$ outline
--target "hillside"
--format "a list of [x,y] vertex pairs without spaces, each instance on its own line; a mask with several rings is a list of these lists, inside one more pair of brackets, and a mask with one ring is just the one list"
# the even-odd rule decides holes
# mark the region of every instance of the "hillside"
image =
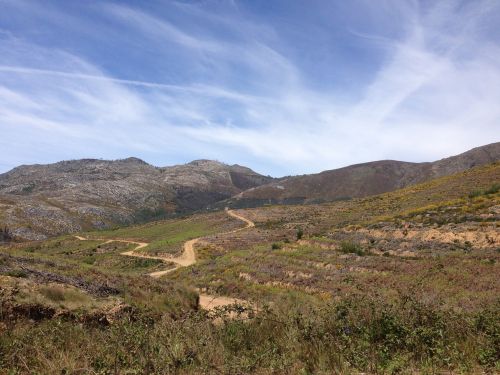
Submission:
[[[5,331],[1,347],[4,360],[0,364],[0,372],[15,369],[20,373],[65,373],[294,374],[369,373],[392,374],[440,373],[497,373],[500,365],[498,359],[500,243],[500,163],[493,163],[380,195],[316,205],[276,205],[243,210],[210,212],[116,229],[90,232],[42,241],[0,245],[0,325]],[[183,255],[189,250],[191,258],[187,263]]]
[[46,165],[20,166],[0,176],[0,223],[9,226],[17,237],[29,239],[40,239],[46,236],[79,231],[83,229],[104,228],[119,225],[126,225],[159,217],[194,211],[202,208],[208,204],[231,197],[245,189],[269,182],[271,178],[260,175],[247,168],[236,165],[229,166],[215,161],[201,160],[178,166],[159,168],[148,164],[136,158],[130,158],[122,160],[110,161],[90,159],[67,161]]
[[245,167],[206,160],[197,160],[187,164],[160,168],[136,158],[111,161],[88,159],[60,162],[55,164],[22,166],[0,175],[0,225],[9,227],[16,238],[23,239],[43,239],[49,236],[93,229],[103,229],[121,225],[127,225],[175,215],[194,212],[202,209],[231,207],[240,208],[261,206],[267,204],[287,204],[320,203],[369,196],[394,190],[500,160],[500,142],[469,150],[462,154],[430,163],[412,163],[397,161],[379,161],[355,165],[316,174],[276,179],[261,175]]
[[326,171],[316,174],[296,176],[274,181],[248,190],[241,193],[223,204],[234,207],[253,207],[265,204],[285,204],[318,203],[373,195],[395,190],[418,183],[459,172],[478,166],[494,162],[500,160],[500,142],[472,149],[462,154],[433,162],[419,163],[412,163],[389,160],[378,161],[354,165],[338,169]]

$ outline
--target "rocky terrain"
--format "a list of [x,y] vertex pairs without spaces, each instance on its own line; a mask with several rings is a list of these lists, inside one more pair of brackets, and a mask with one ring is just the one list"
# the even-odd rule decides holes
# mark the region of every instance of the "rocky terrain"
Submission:
[[487,164],[500,160],[500,143],[498,142],[469,150],[462,154],[433,162],[419,163],[413,163],[390,160],[384,160],[354,165],[338,169],[325,171],[320,173],[300,176],[295,176],[273,181],[267,184],[252,188],[221,204],[238,208],[259,206],[265,204],[292,204],[328,202],[368,196],[396,190],[401,188],[444,176],[467,170],[473,167]]
[[[440,373],[495,374],[500,367],[498,352],[500,269],[500,162],[496,162],[378,195],[320,204],[264,206],[250,209],[207,212],[118,228],[62,236],[45,240],[0,244],[0,353],[0,373],[32,373],[269,374],[329,374],[333,373],[400,374]],[[183,175],[177,170],[172,180]],[[197,168],[196,163],[184,168]]]
[[391,191],[500,160],[500,143],[493,143],[458,155],[430,163],[412,163],[388,160],[361,164],[315,174],[277,179],[261,175],[248,168],[237,165],[227,165],[216,161],[198,160],[186,164],[169,167],[156,167],[136,158],[111,161],[91,159],[64,161],[54,164],[21,166],[0,175],[0,226],[8,228],[10,236],[20,239],[43,239],[49,236],[92,229],[101,229],[153,220],[206,209],[230,207],[240,208],[261,206],[268,204],[293,204],[329,202],[373,195]]
[[202,209],[208,204],[228,198],[244,190],[271,181],[272,178],[260,175],[247,168],[236,165],[230,166],[215,161],[199,160],[183,165],[162,168],[154,167],[134,157],[122,160],[110,161],[90,159],[67,161],[46,165],[20,166],[0,176],[0,223],[11,229],[14,237],[29,239],[42,239],[49,235],[76,232],[84,229],[112,227],[118,225],[125,225]]

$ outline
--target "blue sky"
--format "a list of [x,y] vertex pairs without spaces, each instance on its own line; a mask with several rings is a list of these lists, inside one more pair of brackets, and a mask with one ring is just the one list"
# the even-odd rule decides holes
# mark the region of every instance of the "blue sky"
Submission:
[[47,163],[66,159],[89,158],[115,159],[135,156],[160,167],[205,158],[246,165],[262,173],[276,176],[317,172],[361,162],[383,159],[430,161],[500,140],[500,1],[321,0],[119,1],[54,1],[0,0],[0,173],[20,164]]

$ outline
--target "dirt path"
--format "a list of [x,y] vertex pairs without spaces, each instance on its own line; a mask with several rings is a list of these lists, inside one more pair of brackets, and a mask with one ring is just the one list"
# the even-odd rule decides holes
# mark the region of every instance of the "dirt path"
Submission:
[[199,303],[201,307],[207,310],[210,310],[215,308],[233,304],[238,303],[244,305],[249,303],[243,300],[234,298],[217,296],[210,295],[204,294],[200,294],[200,298]]
[[[177,257],[154,256],[136,252],[148,246],[149,243],[118,239],[112,239],[108,240],[102,239],[91,239],[79,236],[73,236],[80,240],[101,240],[106,241],[103,243],[120,242],[138,245],[133,250],[127,251],[120,254],[120,255],[140,258],[161,260],[166,263],[174,263],[176,267],[150,273],[149,276],[157,278],[174,271],[179,268],[189,266],[196,263],[196,255],[194,247],[197,243],[201,241],[202,237],[200,237],[186,241],[183,246],[183,253]],[[244,304],[248,304],[248,302],[234,298],[226,297],[204,294],[200,294],[200,299],[199,303],[201,308],[208,310],[236,303]],[[254,222],[238,214],[231,210],[226,209],[226,213],[231,216],[246,223],[246,226],[233,230],[227,232],[219,233],[221,235],[235,233],[255,226]]]
[[248,219],[238,214],[231,210],[226,210],[227,214],[246,223],[247,224],[246,227],[240,228],[237,229],[226,233],[234,233],[248,228],[255,227],[255,223]]

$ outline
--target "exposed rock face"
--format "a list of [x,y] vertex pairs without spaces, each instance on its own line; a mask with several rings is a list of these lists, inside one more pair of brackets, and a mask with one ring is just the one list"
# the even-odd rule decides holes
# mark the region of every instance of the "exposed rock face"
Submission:
[[182,212],[197,210],[217,201],[229,198],[247,188],[271,181],[270,177],[261,176],[249,169],[237,165],[231,166],[219,162],[204,160],[195,161],[185,165],[161,168],[155,167],[134,157],[122,160],[110,161],[90,159],[67,161],[46,165],[20,166],[0,176],[0,223],[9,226],[16,237],[35,240],[44,238],[50,235],[75,232],[84,229],[101,228],[138,222]]
[[176,192],[175,199],[175,203],[186,210],[194,210],[202,208],[214,202],[220,201],[239,193],[244,190],[270,182],[271,178],[257,174],[248,168],[236,165],[230,166],[214,161],[206,160],[197,160],[187,164],[172,167],[164,168],[163,181],[168,187]]
[[489,145],[478,147],[457,156],[454,156],[430,163],[411,163],[398,161],[386,160],[354,165],[339,169],[326,171],[316,174],[291,177],[279,180],[244,191],[221,205],[229,205],[235,207],[250,207],[270,203],[274,204],[287,203],[292,204],[303,203],[326,202],[342,199],[367,196],[386,192],[466,170],[476,166],[492,163],[500,160],[500,143],[494,143]]

